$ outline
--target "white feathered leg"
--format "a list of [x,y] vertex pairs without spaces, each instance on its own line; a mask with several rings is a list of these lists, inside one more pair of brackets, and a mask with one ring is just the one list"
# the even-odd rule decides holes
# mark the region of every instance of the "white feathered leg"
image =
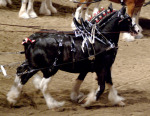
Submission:
[[109,84],[108,83],[109,93],[108,98],[112,105],[116,105],[123,106],[126,104],[122,101],[126,100],[124,98],[119,96],[116,89],[113,87],[115,86],[113,86]]
[[15,105],[17,101],[18,97],[19,98],[22,88],[23,84],[22,86],[20,77],[16,76],[14,83],[14,84],[11,88],[7,95],[7,99],[8,101],[11,105]]
[[49,109],[55,108],[63,106],[65,102],[59,102],[52,98],[52,97],[49,93],[47,88],[49,83],[51,80],[51,78],[46,78],[48,79],[44,78],[43,78],[40,84],[40,87],[45,99],[47,105]]
[[28,15],[32,18],[34,18],[38,17],[33,8],[33,6],[34,0],[29,0],[28,5],[27,11]]
[[137,8],[134,13],[133,16],[132,20],[135,20],[135,22],[137,25],[139,29],[139,32],[137,36],[134,37],[137,39],[141,39],[143,36],[142,32],[143,30],[141,26],[139,24],[139,17],[141,9],[142,8]]
[[19,16],[21,18],[27,19],[30,18],[28,14],[26,9],[28,1],[29,0],[22,0],[21,9],[20,7]]
[[11,5],[12,3],[12,1],[11,0],[7,0],[7,3]]
[[84,94],[80,92],[79,91],[81,85],[83,81],[81,80],[79,80],[77,79],[71,93],[70,97],[72,101],[77,102],[78,102],[78,100],[84,96]]
[[53,13],[57,13],[57,9],[52,5],[52,1],[50,0],[46,0],[47,6],[49,10]]
[[42,80],[42,78],[37,74],[34,75],[33,83],[36,89],[39,90],[40,90],[40,84]]
[[45,15],[51,15],[51,12],[48,8],[47,4],[47,0],[43,0],[41,4],[40,11],[39,10],[40,14]]
[[6,0],[0,0],[0,7],[6,7],[7,3]]

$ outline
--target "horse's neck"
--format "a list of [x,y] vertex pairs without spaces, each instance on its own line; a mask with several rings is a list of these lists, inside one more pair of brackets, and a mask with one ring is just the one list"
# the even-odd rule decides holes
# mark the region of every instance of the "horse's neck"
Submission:
[[110,40],[117,45],[119,38],[120,32],[119,28],[117,24],[118,21],[116,20],[111,22],[107,25],[106,25],[104,29],[101,30],[103,31],[101,31],[104,37],[108,39],[109,40]]

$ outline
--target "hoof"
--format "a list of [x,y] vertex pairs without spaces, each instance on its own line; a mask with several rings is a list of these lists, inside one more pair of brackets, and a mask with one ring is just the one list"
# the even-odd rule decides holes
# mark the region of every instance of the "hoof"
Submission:
[[38,12],[42,15],[46,15],[47,16],[51,15],[51,11],[49,10],[41,10]]
[[143,38],[143,34],[141,33],[139,33],[136,37],[135,35],[135,39],[139,39]]
[[89,107],[90,105],[96,101],[96,97],[94,93],[95,92],[92,92],[86,96],[83,97],[77,102],[80,103],[82,107]]
[[123,107],[125,106],[125,103],[122,101],[121,101],[116,105]]
[[48,105],[49,110],[50,109],[53,109],[61,107],[65,104],[64,100],[63,102],[58,102],[56,101],[54,102],[53,103]]
[[29,19],[31,17],[26,13],[19,13],[19,17],[25,19]]
[[34,12],[30,12],[32,13],[29,13],[30,18],[37,18],[38,17],[36,13]]
[[17,100],[14,94],[14,97],[12,94],[10,98],[9,94],[8,92],[7,96],[7,100],[10,106],[14,106],[17,102]]
[[57,9],[53,7],[53,8],[50,9],[52,13],[56,14],[57,13]]
[[80,92],[79,92],[78,96],[77,93],[73,92],[74,93],[71,93],[70,97],[73,102],[78,102],[84,95],[84,93]]
[[82,105],[83,104],[85,104],[87,100],[86,101],[87,97],[88,96],[86,96],[82,97],[82,98],[78,100],[78,103]]

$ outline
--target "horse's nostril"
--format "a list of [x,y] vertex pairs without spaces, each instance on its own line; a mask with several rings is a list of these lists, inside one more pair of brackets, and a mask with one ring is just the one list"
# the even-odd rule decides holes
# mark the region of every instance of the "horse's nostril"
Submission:
[[140,30],[137,31],[140,32]]

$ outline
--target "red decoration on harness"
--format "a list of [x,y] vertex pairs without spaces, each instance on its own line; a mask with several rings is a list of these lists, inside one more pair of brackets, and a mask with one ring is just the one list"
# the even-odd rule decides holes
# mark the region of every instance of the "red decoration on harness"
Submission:
[[90,19],[94,18],[92,17],[91,15]]
[[100,21],[103,17],[101,16],[99,16]]
[[107,13],[110,13],[110,10],[107,10]]
[[101,12],[99,11],[96,13],[99,14]]
[[96,23],[100,22],[98,21],[100,20],[96,19]]
[[32,43],[32,45],[35,41],[36,40],[32,40],[28,38],[24,38],[26,39],[21,43],[24,44],[28,42]]
[[104,16],[107,14],[104,12],[103,15]]
[[112,12],[115,12],[116,10],[114,8]]
[[102,6],[101,8],[102,12],[104,9]]

